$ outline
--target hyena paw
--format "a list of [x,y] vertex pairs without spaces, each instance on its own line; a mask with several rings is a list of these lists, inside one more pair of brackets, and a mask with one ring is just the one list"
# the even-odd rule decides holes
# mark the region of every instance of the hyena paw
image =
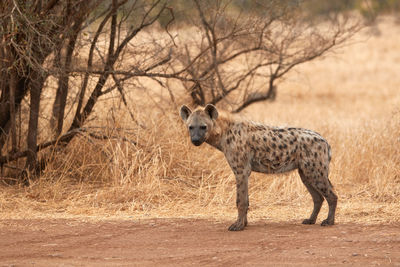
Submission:
[[309,224],[307,225],[315,224],[315,220],[310,219],[307,219],[303,220],[302,224]]
[[325,226],[334,225],[334,220],[332,220],[326,219],[322,221],[321,226]]
[[247,224],[247,222],[245,223],[244,221],[237,221],[231,225],[228,229],[230,231],[240,231],[244,229],[245,225],[246,224]]

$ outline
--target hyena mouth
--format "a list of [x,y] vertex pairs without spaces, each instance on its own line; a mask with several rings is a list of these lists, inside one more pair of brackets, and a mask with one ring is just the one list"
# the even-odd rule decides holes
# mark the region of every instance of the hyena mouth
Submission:
[[195,146],[199,146],[204,142],[201,140],[192,140],[192,142]]

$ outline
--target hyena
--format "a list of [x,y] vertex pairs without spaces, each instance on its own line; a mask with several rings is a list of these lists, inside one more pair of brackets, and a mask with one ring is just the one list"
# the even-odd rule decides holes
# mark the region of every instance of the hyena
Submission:
[[329,210],[327,219],[322,221],[322,226],[334,225],[337,197],[328,178],[331,150],[329,145],[325,139],[317,133],[303,128],[291,128],[271,127],[250,121],[237,119],[227,114],[219,114],[215,106],[209,104],[204,108],[199,108],[192,112],[187,106],[183,105],[180,110],[180,115],[188,128],[191,141],[196,147],[205,142],[223,152],[236,178],[238,219],[229,227],[230,231],[243,230],[247,223],[247,213],[249,204],[248,191],[248,178],[252,171],[270,174],[286,172],[297,169],[301,179],[312,197],[314,206],[310,217],[301,223],[306,224],[315,224],[316,220],[324,199],[328,202]]

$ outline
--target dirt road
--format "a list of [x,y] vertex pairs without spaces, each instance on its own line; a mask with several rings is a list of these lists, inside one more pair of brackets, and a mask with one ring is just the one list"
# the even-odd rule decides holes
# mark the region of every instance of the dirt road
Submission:
[[277,223],[252,222],[244,232],[227,232],[228,222],[214,222],[205,220],[185,219],[163,219],[135,221],[122,221],[116,220],[95,222],[91,221],[62,219],[42,220],[0,220],[0,266],[48,266],[61,265],[66,266],[123,265],[127,266],[138,265],[180,265],[218,265],[228,266],[237,265],[325,265],[329,264],[362,265],[400,265],[400,225],[361,225],[341,224],[331,227],[310,226],[292,223]]

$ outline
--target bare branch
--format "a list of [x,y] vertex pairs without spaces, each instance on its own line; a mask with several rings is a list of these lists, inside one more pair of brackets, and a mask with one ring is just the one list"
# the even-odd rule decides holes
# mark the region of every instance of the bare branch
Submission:
[[[36,146],[35,151],[36,153],[42,150],[51,146],[56,146],[65,142],[69,142],[75,135],[85,133],[94,138],[102,140],[109,139],[118,139],[123,141],[128,142],[134,145],[138,145],[136,142],[125,137],[115,137],[103,135],[102,134],[89,132],[86,128],[79,128],[68,132],[60,136],[56,139],[42,143]],[[10,152],[5,156],[0,156],[0,164],[2,164],[17,160],[17,159],[27,157],[31,153],[28,149],[23,151],[19,151],[14,153]]]

